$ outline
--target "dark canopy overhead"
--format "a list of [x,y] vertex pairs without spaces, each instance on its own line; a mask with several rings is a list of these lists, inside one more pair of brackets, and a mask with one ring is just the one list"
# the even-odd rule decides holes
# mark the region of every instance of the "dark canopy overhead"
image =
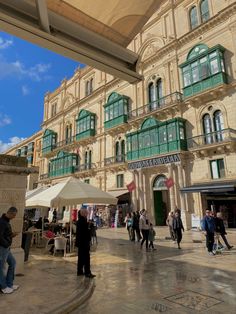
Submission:
[[24,39],[91,66],[133,83],[142,78],[136,71],[136,63],[139,56],[126,48],[126,47],[137,34],[152,15],[160,6],[163,0],[115,0],[109,1],[97,0],[0,0],[0,28],[5,31],[11,33]]

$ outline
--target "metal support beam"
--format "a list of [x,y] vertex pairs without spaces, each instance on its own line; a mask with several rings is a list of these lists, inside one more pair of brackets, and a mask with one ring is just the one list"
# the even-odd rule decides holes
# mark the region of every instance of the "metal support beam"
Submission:
[[46,0],[34,0],[36,1],[36,5],[40,22],[41,28],[48,33],[50,33],[50,28],[49,24],[48,15],[47,7],[45,1]]

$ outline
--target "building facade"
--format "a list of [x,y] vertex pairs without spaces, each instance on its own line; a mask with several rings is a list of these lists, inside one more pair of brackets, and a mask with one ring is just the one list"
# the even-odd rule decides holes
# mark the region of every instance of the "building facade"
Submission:
[[[222,211],[229,227],[236,227],[236,95],[235,91],[236,79],[236,4],[234,0],[166,0],[131,43],[128,48],[139,54],[138,71],[143,76],[143,80],[133,85],[95,69],[88,67],[76,70],[72,78],[63,80],[56,90],[45,95],[41,154],[38,162],[39,170],[38,184],[53,184],[68,176],[72,175],[117,196],[120,204],[129,202],[133,209],[147,208],[153,222],[158,225],[164,225],[168,211],[173,210],[176,206],[182,209],[182,217],[186,226],[191,228],[191,213],[201,217],[206,207]],[[126,185],[133,182],[135,188],[131,193],[127,193]]]

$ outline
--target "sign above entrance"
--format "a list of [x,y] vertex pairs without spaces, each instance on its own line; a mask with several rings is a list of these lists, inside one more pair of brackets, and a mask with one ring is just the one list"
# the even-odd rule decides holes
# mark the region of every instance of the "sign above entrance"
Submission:
[[137,162],[132,162],[128,164],[128,168],[129,170],[133,170],[143,168],[153,167],[156,166],[171,163],[180,162],[180,155],[178,154],[174,154],[172,155],[165,156],[163,157],[153,158],[145,160],[135,161]]

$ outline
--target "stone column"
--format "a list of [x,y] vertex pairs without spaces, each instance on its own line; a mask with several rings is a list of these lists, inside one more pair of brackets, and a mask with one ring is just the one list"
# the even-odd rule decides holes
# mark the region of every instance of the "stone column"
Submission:
[[133,206],[135,211],[140,209],[139,206],[140,208],[138,201],[138,174],[135,170],[133,173],[133,181],[135,182],[136,188],[133,192],[132,195],[132,200]]
[[138,194],[140,206],[140,209],[144,208],[143,190],[143,186],[142,173],[140,168],[138,171]]
[[[174,210],[176,204],[175,203],[175,197],[174,188],[173,186],[169,188],[170,205],[170,208],[171,206],[170,210]],[[169,165],[168,166],[168,174],[169,178],[173,178],[173,169],[171,164]]]
[[25,205],[25,195],[27,183],[27,176],[30,170],[27,166],[27,162],[26,158],[6,155],[0,155],[0,213],[1,215],[7,211],[9,207],[13,206],[17,208],[18,212],[16,218],[11,221],[12,231],[19,233],[13,240],[12,246],[11,250],[16,259],[17,263],[16,269],[16,273],[23,273],[24,269],[24,252],[21,247],[22,233],[23,220]]
[[[184,226],[185,229],[187,230],[191,228],[191,215],[186,207],[186,197],[184,193],[180,191],[181,212],[181,216]],[[181,163],[177,165],[178,170],[179,184],[180,189],[183,188],[184,184],[183,175],[183,168]]]

